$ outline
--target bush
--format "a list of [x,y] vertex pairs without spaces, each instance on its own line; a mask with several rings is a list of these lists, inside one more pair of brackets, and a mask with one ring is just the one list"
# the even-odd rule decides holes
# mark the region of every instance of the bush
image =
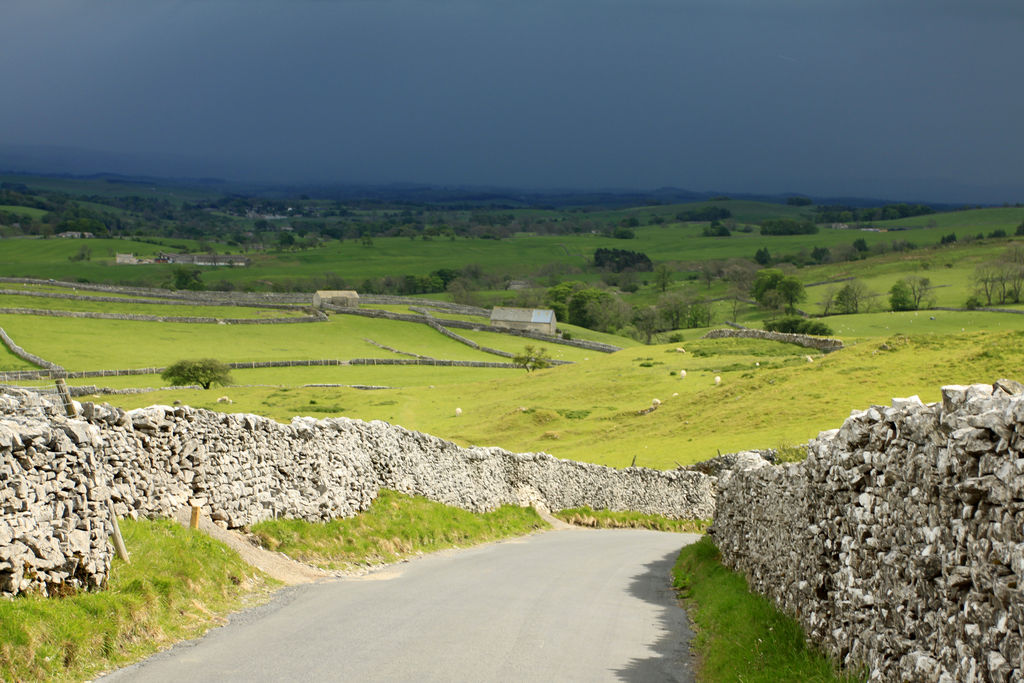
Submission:
[[965,303],[965,307],[970,310],[974,310],[980,308],[983,304],[980,298],[976,295],[972,295],[967,299]]
[[771,331],[786,333],[826,336],[833,334],[833,331],[825,324],[819,321],[811,320],[797,316],[788,316],[774,320],[764,322],[764,329]]
[[230,370],[226,364],[214,359],[194,359],[190,360],[180,360],[165,369],[160,376],[174,386],[197,384],[208,390],[213,383],[223,385],[231,383]]

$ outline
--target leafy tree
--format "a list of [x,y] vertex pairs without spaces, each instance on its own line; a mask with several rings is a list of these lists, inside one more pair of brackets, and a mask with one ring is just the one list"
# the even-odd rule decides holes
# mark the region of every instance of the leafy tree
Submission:
[[596,324],[596,318],[592,315],[591,304],[601,303],[611,299],[611,294],[596,288],[587,288],[576,291],[568,303],[568,320],[570,324],[591,328]]
[[754,260],[759,264],[765,266],[771,264],[771,257],[767,247],[763,247],[757,250],[755,254]]
[[208,358],[206,359],[180,360],[168,367],[161,373],[161,377],[172,385],[176,386],[197,384],[208,390],[212,384],[224,385],[231,382],[230,371],[227,365],[217,360]]
[[729,237],[731,234],[727,227],[716,220],[711,222],[709,225],[704,227],[701,234],[706,237]]
[[662,293],[665,292],[672,279],[672,271],[667,264],[662,263],[657,266],[654,271],[654,277],[655,283]]
[[513,358],[513,363],[525,369],[528,373],[537,370],[549,368],[552,364],[546,348],[542,347],[535,348],[531,345],[526,345],[522,353],[516,354]]
[[689,306],[688,302],[681,294],[675,293],[666,294],[659,298],[657,307],[662,320],[668,329],[678,329],[683,327],[687,314]]
[[848,314],[855,314],[861,311],[862,308],[866,307],[868,299],[871,295],[868,289],[863,283],[858,280],[853,280],[845,284],[836,294],[835,304],[839,313]]
[[859,238],[853,241],[853,245],[854,249],[858,252],[863,253],[868,251],[868,246],[864,238]]
[[794,206],[808,206],[813,204],[813,200],[807,197],[799,196],[792,196],[787,198],[787,205]]
[[795,309],[795,304],[804,301],[807,297],[805,289],[801,282],[791,275],[783,278],[777,287],[780,296],[787,306],[789,312],[793,313]]
[[760,230],[761,234],[775,236],[783,235],[816,234],[819,228],[812,222],[805,220],[798,221],[793,219],[784,218],[765,220],[762,224]]
[[633,314],[633,323],[636,328],[643,337],[645,343],[650,345],[653,334],[658,330],[658,313],[654,306],[643,306],[636,309]]
[[757,272],[752,289],[752,294],[759,304],[766,308],[773,309],[784,303],[790,312],[794,312],[796,303],[806,300],[806,292],[804,286],[794,276],[786,276],[780,269],[764,269]]
[[176,266],[171,273],[170,285],[172,289],[179,290],[204,290],[205,286],[201,278],[201,271],[197,268],[190,268],[183,266]]
[[1024,222],[1023,222],[1019,225],[1018,225],[1015,231],[1015,235],[1018,236],[1024,236]]
[[770,321],[765,321],[764,325],[764,329],[777,332],[827,336],[833,333],[829,327],[820,321],[811,320],[798,316],[789,316]]
[[889,297],[890,305],[893,311],[905,311],[916,310],[917,306],[914,301],[913,293],[908,283],[904,280],[899,280],[891,288],[889,292]]

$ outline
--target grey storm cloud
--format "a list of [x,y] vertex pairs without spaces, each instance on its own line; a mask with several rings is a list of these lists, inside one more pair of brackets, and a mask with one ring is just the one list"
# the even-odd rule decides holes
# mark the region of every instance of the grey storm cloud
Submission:
[[246,179],[501,185],[586,188],[679,186],[694,189],[917,197],[935,200],[1024,201],[1024,89],[1024,62],[1019,55],[1024,3],[999,1],[745,0],[455,0],[36,2],[5,2],[4,39],[0,44],[0,145],[66,147],[117,153],[158,175],[162,169]]

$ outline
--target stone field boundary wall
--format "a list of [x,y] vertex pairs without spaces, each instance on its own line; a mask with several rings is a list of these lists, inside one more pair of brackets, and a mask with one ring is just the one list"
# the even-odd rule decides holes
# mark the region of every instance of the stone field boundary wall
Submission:
[[702,337],[706,339],[731,338],[744,338],[759,339],[789,343],[826,352],[826,353],[843,348],[843,342],[839,339],[788,333],[781,333],[772,331],[744,328],[742,329],[716,329],[708,332]]
[[[217,301],[203,300],[173,299],[174,303],[169,304],[167,298],[137,298],[126,296],[100,296],[59,292],[43,292],[32,290],[0,289],[0,295],[8,295],[55,299],[111,303],[162,305],[187,305],[201,307],[233,306],[238,307],[293,311],[300,310],[304,307],[297,304],[274,303],[266,302],[256,303],[233,301]],[[311,308],[307,302],[304,308]]]
[[[0,329],[0,341],[16,356],[30,363],[46,369],[43,373],[55,372],[60,373],[64,373],[64,368],[27,351],[13,340],[1,326]],[[9,374],[17,374],[28,373],[30,374],[39,373],[42,371],[15,371]],[[5,375],[10,373],[0,373]]]
[[848,666],[869,666],[871,680],[964,682],[1024,680],[1024,397],[1019,383],[1001,379],[995,385],[945,386],[941,403],[924,405],[916,396],[853,413],[838,430],[824,432],[808,444],[808,458],[802,463],[735,472],[721,478],[712,533],[725,564],[746,574],[751,587],[800,620],[809,638]]
[[656,470],[634,467],[622,470],[558,459],[543,453],[513,453],[497,448],[461,447],[445,440],[385,423],[338,418],[319,420],[297,416],[286,426],[256,415],[220,413],[187,407],[154,406],[127,412],[107,405],[81,404],[81,419],[64,418],[59,401],[24,390],[9,390],[0,396],[0,594],[13,595],[28,591],[51,592],[58,587],[95,588],[105,585],[110,563],[108,500],[119,516],[168,517],[195,500],[207,515],[226,526],[237,527],[280,516],[317,521],[350,516],[366,509],[384,487],[473,511],[486,511],[504,504],[542,504],[552,510],[578,506],[657,513],[676,518],[709,518],[713,512],[714,478],[697,472]]
[[565,339],[522,330],[515,330],[507,328],[500,328],[489,325],[449,319],[439,319],[420,314],[408,314],[372,309],[360,309],[325,306],[325,309],[340,314],[353,315],[419,323],[429,325],[433,323],[448,327],[493,332],[533,339],[540,341],[586,349],[604,353],[611,353],[621,350],[621,347],[603,343],[584,340]]
[[49,317],[105,319],[131,321],[218,324],[245,325],[288,324],[326,322],[328,317],[319,312],[315,315],[280,318],[226,318],[187,316],[159,316],[144,314],[129,314],[18,308],[8,308],[0,307],[0,313],[7,314],[40,316]]
[[[231,369],[253,369],[279,367],[305,367],[363,365],[414,365],[451,367],[522,369],[520,365],[504,362],[446,360],[423,358],[357,358],[348,360],[332,359],[262,361],[244,361],[224,363]],[[83,371],[71,371],[55,366],[60,369],[13,371],[0,372],[0,381],[20,381],[58,378],[76,379],[161,374],[166,368],[162,367],[114,369]],[[568,363],[568,361],[552,361],[552,364]]]

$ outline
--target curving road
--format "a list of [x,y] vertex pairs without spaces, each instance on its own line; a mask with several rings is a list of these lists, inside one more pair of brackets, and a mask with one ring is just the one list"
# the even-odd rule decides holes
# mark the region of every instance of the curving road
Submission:
[[477,681],[625,681],[630,682],[693,681],[687,619],[669,587],[670,570],[681,547],[699,536],[634,530],[591,530],[572,528],[505,542],[428,556],[356,579],[342,579],[286,589],[268,605],[234,615],[228,625],[102,679],[106,681]]

